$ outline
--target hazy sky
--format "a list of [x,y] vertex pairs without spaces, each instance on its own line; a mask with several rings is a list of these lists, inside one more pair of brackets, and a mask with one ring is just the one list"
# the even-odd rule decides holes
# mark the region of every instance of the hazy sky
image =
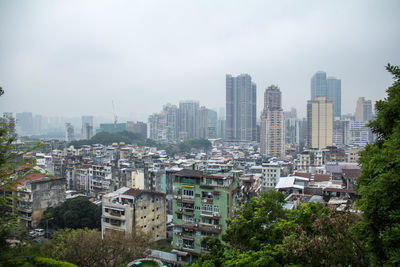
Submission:
[[334,76],[342,80],[342,113],[353,113],[357,97],[363,96],[374,101],[385,97],[385,90],[393,80],[383,67],[388,63],[400,65],[400,0],[322,1],[186,1],[136,1],[102,0],[84,1],[58,0],[38,1],[0,0],[0,85],[6,92],[0,99],[0,112],[7,111],[15,112],[30,111],[36,114],[69,116],[94,115],[112,117],[112,99],[119,116],[130,116],[134,119],[146,119],[149,114],[159,111],[166,102],[178,104],[179,100],[199,100],[201,105],[218,109],[225,106],[225,74],[249,73],[257,85],[258,115],[261,111],[264,90],[269,85],[276,84],[282,89],[284,109],[296,108],[304,117],[307,101],[310,97],[310,78],[318,70],[326,71],[328,76]]

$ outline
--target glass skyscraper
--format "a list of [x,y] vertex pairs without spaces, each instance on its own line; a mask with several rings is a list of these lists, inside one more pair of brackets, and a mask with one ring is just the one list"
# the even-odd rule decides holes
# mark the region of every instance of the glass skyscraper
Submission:
[[326,97],[327,100],[331,100],[333,102],[334,110],[334,117],[341,117],[341,80],[334,77],[328,77],[327,79],[326,73],[322,71],[319,71],[313,75],[311,79],[311,100],[316,100],[316,98],[321,96]]

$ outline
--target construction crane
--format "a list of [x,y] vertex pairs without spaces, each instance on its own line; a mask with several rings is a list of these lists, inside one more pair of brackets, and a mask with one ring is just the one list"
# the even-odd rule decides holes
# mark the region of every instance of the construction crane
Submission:
[[115,107],[113,99],[112,102],[113,113],[114,119],[114,129],[116,129],[116,127],[118,120],[117,115],[115,111]]

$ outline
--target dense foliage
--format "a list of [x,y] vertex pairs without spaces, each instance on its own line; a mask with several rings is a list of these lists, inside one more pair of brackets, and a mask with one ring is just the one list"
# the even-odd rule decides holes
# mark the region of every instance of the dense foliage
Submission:
[[150,246],[149,239],[146,235],[139,234],[134,237],[125,235],[125,233],[116,231],[105,235],[103,240],[100,231],[87,229],[76,229],[78,230],[64,229],[54,233],[52,241],[44,247],[42,252],[58,260],[64,260],[75,264],[82,267],[109,266],[121,266],[135,259],[141,258],[145,256]]
[[124,131],[120,132],[113,133],[105,132],[101,132],[94,135],[91,139],[87,140],[72,141],[70,144],[79,147],[83,145],[101,144],[106,145],[111,145],[112,143],[116,143],[123,142],[127,144],[138,144],[140,145],[145,143],[145,140],[139,135],[141,134],[134,133],[127,131]]
[[113,143],[118,143],[123,142],[126,144],[134,144],[144,146],[152,147],[156,147],[160,150],[165,150],[169,156],[173,156],[180,153],[189,153],[193,150],[198,151],[208,151],[212,147],[211,142],[206,139],[195,139],[189,140],[175,144],[168,144],[155,142],[154,140],[148,139],[144,139],[138,134],[126,131],[114,133],[103,132],[99,133],[94,136],[89,140],[72,141],[69,145],[73,145],[76,147],[80,147],[84,145],[90,145],[97,144],[110,145]]
[[87,197],[81,196],[66,200],[60,205],[56,207],[47,208],[41,221],[42,227],[46,227],[47,220],[50,227],[58,229],[67,228],[75,229],[82,228],[96,229],[100,229],[101,225],[101,206],[98,206],[89,201]]
[[361,195],[361,199],[358,202],[358,207],[364,212],[362,223],[358,226],[360,235],[366,242],[367,249],[371,252],[371,265],[391,265],[396,266],[400,265],[400,155],[400,70],[398,66],[388,66],[387,68],[389,72],[393,74],[395,80],[393,85],[387,89],[387,99],[376,102],[377,117],[370,125],[377,138],[376,142],[368,145],[362,153],[359,162],[362,168],[361,176],[358,179],[358,191]]
[[203,242],[208,248],[211,253],[202,255],[199,261],[192,265],[197,266],[323,266],[359,266],[366,265],[366,254],[363,244],[350,229],[359,221],[359,216],[348,213],[340,213],[325,207],[321,204],[310,203],[302,205],[298,210],[284,210],[283,206],[284,200],[283,194],[274,191],[270,191],[251,199],[246,205],[242,207],[234,219],[228,221],[228,228],[223,238],[227,245],[223,245],[220,240],[214,237],[205,238]]

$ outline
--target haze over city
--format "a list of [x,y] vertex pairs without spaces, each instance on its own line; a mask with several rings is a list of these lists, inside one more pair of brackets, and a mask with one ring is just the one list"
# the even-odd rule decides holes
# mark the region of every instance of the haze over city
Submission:
[[296,108],[300,116],[305,116],[306,104],[310,97],[310,79],[313,74],[321,70],[342,80],[342,114],[353,113],[358,97],[363,96],[374,102],[385,97],[385,89],[393,80],[383,67],[388,63],[397,64],[400,60],[399,46],[400,38],[398,34],[400,2],[396,1],[267,1],[201,1],[0,1],[0,85],[6,92],[0,99],[0,112],[19,112],[28,111],[49,116],[79,116],[87,114],[108,117],[112,121],[112,99],[115,103],[117,115],[145,121],[149,115],[160,110],[165,103],[177,104],[181,100],[193,99],[210,108],[225,107],[225,75],[248,73],[257,85],[257,117],[261,114],[264,89],[273,84],[278,85],[282,92],[282,102],[284,110]]

